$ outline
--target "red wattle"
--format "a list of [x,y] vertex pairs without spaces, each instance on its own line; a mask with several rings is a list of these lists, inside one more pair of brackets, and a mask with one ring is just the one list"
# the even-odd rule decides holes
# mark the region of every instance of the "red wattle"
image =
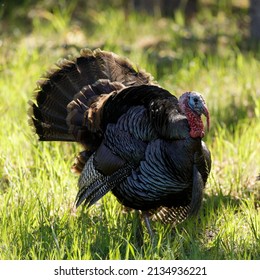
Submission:
[[196,138],[198,137],[203,138],[205,134],[204,130],[204,126],[200,116],[192,111],[191,109],[187,108],[186,109],[186,115],[188,122],[190,126],[190,135],[192,138]]

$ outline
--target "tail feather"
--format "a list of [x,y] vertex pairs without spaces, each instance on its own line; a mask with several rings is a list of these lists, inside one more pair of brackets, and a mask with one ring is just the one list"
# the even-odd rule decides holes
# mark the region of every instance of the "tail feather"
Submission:
[[97,57],[98,52],[93,52],[89,50],[83,50],[80,52],[81,56],[76,59],[76,63],[78,71],[81,73],[81,76],[86,85],[95,83],[97,80],[102,79],[108,79],[108,76],[102,70],[102,64],[103,62],[98,60]]
[[59,126],[56,125],[51,127],[44,123],[39,122],[38,120],[32,119],[32,125],[34,126],[36,134],[39,136],[39,140],[42,141],[75,141],[73,137],[67,133],[67,132],[63,127]]
[[[66,108],[66,104],[71,100],[72,96],[69,96],[69,92],[70,88],[69,86],[68,79],[65,84],[65,80],[64,75],[62,75],[54,73],[54,74],[47,79],[41,80],[38,81],[37,86],[36,101],[38,105],[47,105],[49,101],[50,102],[56,101],[61,106]],[[63,90],[63,86],[65,85],[68,84],[66,89]],[[73,89],[72,93],[75,93],[76,89]]]
[[[78,68],[77,60],[72,60],[62,59],[64,60],[60,60],[57,64],[58,70],[53,73],[50,77],[52,82],[58,87],[63,94],[67,96],[68,100],[72,100],[71,99],[84,85],[88,84],[86,80],[86,76],[82,74],[82,70]],[[86,64],[85,67],[89,67]]]
[[[32,104],[32,107],[34,118],[40,121],[47,121],[51,123],[60,124],[58,125],[63,125],[67,122],[62,118],[62,114],[65,114],[65,108],[64,108],[57,106],[55,107],[59,110],[53,111],[49,110],[48,107],[45,106],[45,107],[39,109],[35,104]],[[44,114],[44,118],[43,116]]]
[[[89,141],[82,138],[86,136],[99,130],[88,131],[88,111],[92,103],[96,103],[99,109],[102,108],[105,98],[101,98],[96,102],[99,96],[104,94],[108,94],[125,86],[145,84],[153,84],[151,75],[141,70],[139,70],[126,59],[120,57],[110,52],[98,50],[93,51],[85,49],[80,52],[80,57],[73,59],[64,59],[59,61],[54,69],[48,72],[37,84],[35,103],[30,103],[31,110],[30,112],[32,123],[41,141],[56,141],[54,140],[64,141],[89,142]],[[102,80],[110,81],[104,84]],[[92,116],[96,117],[96,111]],[[113,82],[118,82],[112,86]],[[98,138],[94,135],[93,139]],[[97,111],[102,112],[102,109]]]

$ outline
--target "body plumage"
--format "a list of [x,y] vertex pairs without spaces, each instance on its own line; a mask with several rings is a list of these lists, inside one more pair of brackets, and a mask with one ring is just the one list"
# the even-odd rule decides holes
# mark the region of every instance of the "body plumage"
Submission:
[[158,85],[149,74],[135,67],[131,62],[112,53],[99,50],[83,50],[80,57],[70,61],[65,60],[59,64],[59,68],[49,74],[38,83],[36,101],[30,103],[32,123],[41,141],[70,141],[82,143],[84,149],[77,157],[72,169],[80,174],[79,181],[79,189],[76,199],[76,207],[84,203],[88,206],[92,205],[110,191],[115,195],[120,203],[128,207],[148,213],[165,222],[177,223],[185,219],[188,215],[197,213],[202,201],[203,192],[211,167],[211,160],[210,153],[202,139],[205,133],[201,115],[205,114],[209,127],[209,114],[202,96],[195,92],[187,92],[182,95],[179,100],[169,92]]

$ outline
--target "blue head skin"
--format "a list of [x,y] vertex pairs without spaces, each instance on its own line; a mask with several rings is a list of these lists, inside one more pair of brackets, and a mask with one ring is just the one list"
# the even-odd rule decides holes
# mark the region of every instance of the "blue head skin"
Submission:
[[206,117],[208,113],[208,111],[205,102],[203,98],[200,93],[194,92],[190,92],[190,94],[188,96],[188,106],[195,112],[199,115],[204,114]]
[[180,108],[187,118],[191,128],[191,136],[195,138],[198,137],[203,137],[204,133],[203,124],[201,120],[201,116],[202,114],[206,116],[207,122],[207,128],[209,131],[210,122],[210,118],[208,110],[204,100],[201,94],[197,92],[192,91],[190,92],[184,92],[179,99],[179,104]]

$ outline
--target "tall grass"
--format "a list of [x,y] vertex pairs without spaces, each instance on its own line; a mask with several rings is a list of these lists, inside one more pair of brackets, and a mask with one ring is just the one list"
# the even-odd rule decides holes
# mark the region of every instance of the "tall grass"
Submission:
[[[216,32],[223,31],[230,22],[228,33],[235,34],[238,29],[236,18],[226,18],[223,11],[217,15],[208,10],[202,10],[190,26],[185,26],[180,18],[176,23],[169,19],[161,19],[156,23],[151,17],[130,14],[127,23],[122,11],[110,10],[97,11],[93,9],[86,12],[86,22],[76,22],[72,15],[76,6],[71,6],[67,9],[36,9],[31,11],[39,16],[32,20],[32,32],[27,34],[3,33],[0,51],[0,144],[0,259],[259,259],[260,255],[260,202],[259,183],[254,180],[260,172],[260,120],[260,83],[259,78],[260,64],[257,59],[258,55],[250,51],[245,52],[239,48],[236,39],[225,37],[228,42],[217,39],[217,46],[204,40],[209,33],[215,38]],[[75,53],[83,46],[92,47],[100,47],[125,55],[153,74],[159,83],[178,96],[184,91],[192,89],[203,92],[211,113],[212,123],[211,129],[205,140],[212,153],[213,166],[205,194],[203,206],[197,218],[192,218],[173,228],[154,221],[153,227],[156,232],[155,241],[152,245],[145,230],[142,245],[137,230],[140,222],[135,212],[125,212],[113,196],[109,194],[89,210],[79,209],[75,212],[73,204],[77,190],[77,177],[69,171],[75,154],[81,149],[77,145],[66,143],[39,143],[27,122],[28,100],[32,98],[37,79],[60,57]],[[215,26],[203,24],[209,19],[215,19]]]

